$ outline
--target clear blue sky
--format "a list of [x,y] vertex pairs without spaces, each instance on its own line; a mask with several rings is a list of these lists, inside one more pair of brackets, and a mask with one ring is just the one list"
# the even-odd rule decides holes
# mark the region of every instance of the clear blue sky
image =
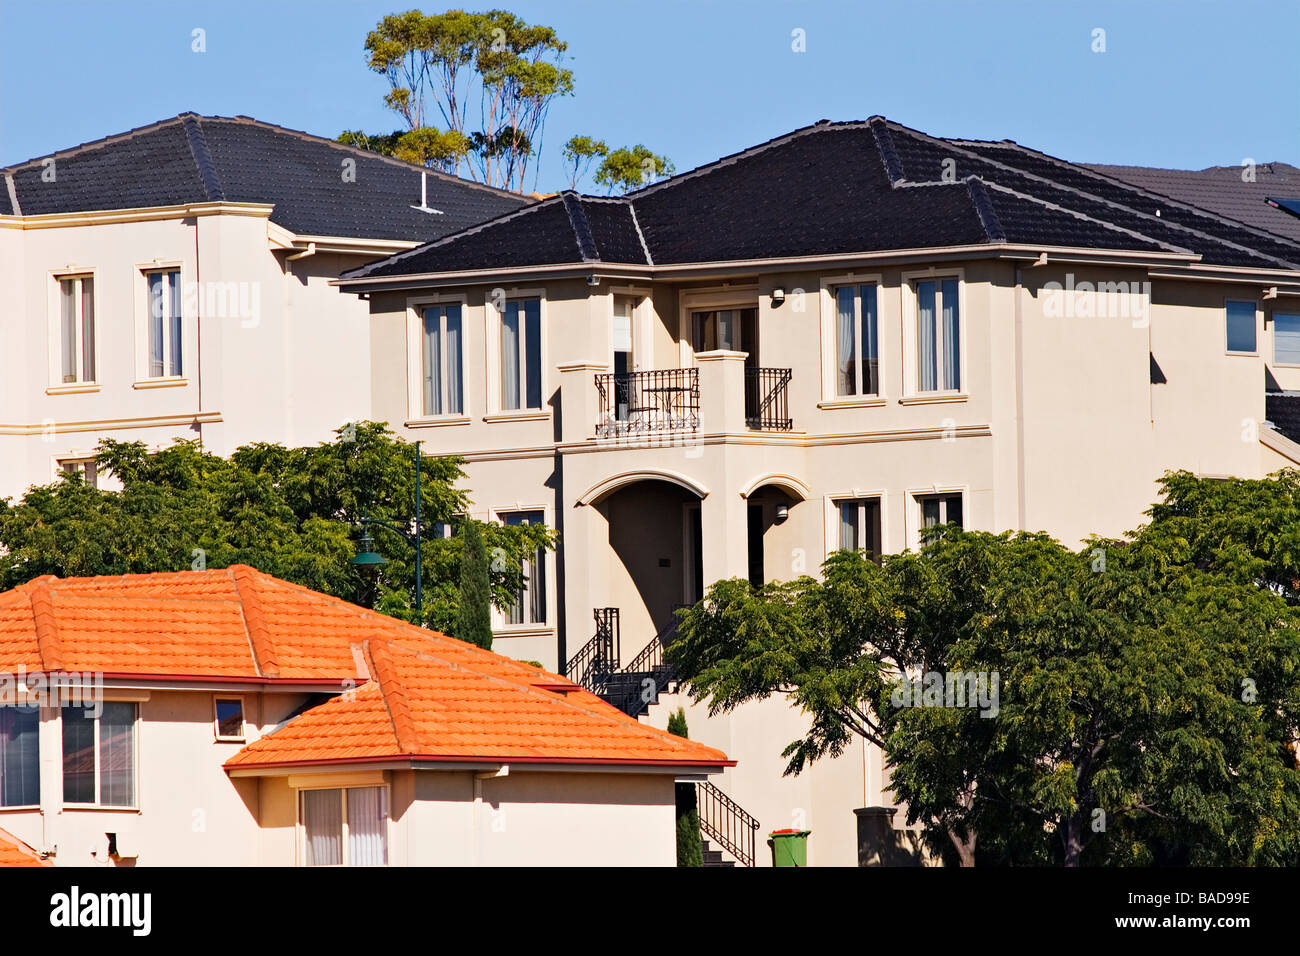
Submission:
[[[1074,160],[1195,168],[1254,160],[1300,162],[1300,80],[1294,43],[1300,35],[1300,4],[1290,0],[1124,0],[936,0],[496,0],[469,8],[505,7],[531,21],[552,25],[569,44],[577,93],[555,104],[545,134],[540,189],[563,185],[557,147],[577,131],[620,145],[641,143],[670,156],[680,172],[822,118],[853,119],[879,114],[938,135],[1014,140]],[[446,9],[441,3],[380,0],[0,0],[0,166],[188,111],[243,115],[331,137],[346,127],[389,132],[401,124],[381,104],[387,81],[364,66],[363,37],[382,15],[418,6],[428,14]],[[191,53],[191,29],[206,29],[207,53]],[[792,52],[791,32],[805,30],[807,52]],[[1105,29],[1106,53],[1091,52],[1095,28]]]

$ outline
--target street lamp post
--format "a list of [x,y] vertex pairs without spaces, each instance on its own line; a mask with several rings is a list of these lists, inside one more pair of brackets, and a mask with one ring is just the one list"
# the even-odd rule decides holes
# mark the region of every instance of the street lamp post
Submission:
[[414,533],[398,525],[364,516],[362,520],[362,536],[358,544],[358,551],[350,563],[362,569],[381,566],[389,562],[375,549],[370,532],[370,525],[378,525],[399,534],[415,547],[415,601],[418,621],[423,627],[422,604],[422,509],[420,440],[415,445],[415,504]]

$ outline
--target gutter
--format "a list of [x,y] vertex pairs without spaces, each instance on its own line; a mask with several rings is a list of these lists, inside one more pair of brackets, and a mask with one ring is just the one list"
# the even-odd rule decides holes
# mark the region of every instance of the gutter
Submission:
[[226,763],[223,767],[229,776],[281,776],[286,771],[305,768],[387,764],[386,769],[400,769],[454,771],[472,770],[481,773],[491,768],[489,775],[493,775],[504,766],[512,766],[517,771],[583,772],[587,771],[643,773],[674,773],[680,770],[720,774],[725,768],[737,766],[737,761],[732,759],[714,760],[614,758],[515,757],[501,758],[486,758],[471,756],[427,756],[413,757],[401,754],[387,754],[367,757],[330,758],[259,763]]

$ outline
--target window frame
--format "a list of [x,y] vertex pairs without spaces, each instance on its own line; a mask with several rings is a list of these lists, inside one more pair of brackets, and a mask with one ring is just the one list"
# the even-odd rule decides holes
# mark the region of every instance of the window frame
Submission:
[[[98,347],[99,308],[98,303],[101,285],[97,268],[71,267],[50,272],[50,298],[48,307],[49,359],[49,388],[51,392],[90,390],[100,387]],[[63,370],[62,284],[65,280],[78,282],[78,294],[74,295],[75,311],[77,373],[73,381],[65,381]],[[91,363],[95,374],[90,378],[84,378],[86,359],[82,283],[86,278],[92,281],[91,303],[94,314],[91,322],[93,345],[91,351]]]
[[[486,366],[487,412],[484,421],[543,419],[551,417],[551,409],[548,400],[549,366],[547,297],[545,288],[515,288],[502,289],[504,296],[500,298],[502,308],[498,308],[492,290],[486,290],[484,312],[487,319],[489,345]],[[536,299],[538,303],[540,394],[540,408],[526,406],[527,378],[527,335],[521,325],[520,341],[520,408],[506,408],[504,404],[502,366],[504,359],[502,331],[509,302]]]
[[827,493],[823,498],[823,526],[824,540],[823,559],[840,550],[840,504],[851,501],[875,500],[879,503],[881,556],[889,552],[889,535],[890,531],[889,506],[890,497],[885,487],[865,488],[854,487]]
[[[848,273],[823,277],[819,281],[819,314],[821,365],[821,408],[854,408],[886,405],[890,397],[886,379],[886,355],[893,354],[893,323],[885,320],[887,298],[892,302],[897,287],[885,285],[883,273]],[[838,395],[838,367],[837,292],[841,287],[874,285],[876,289],[876,332],[879,387],[874,394]],[[786,308],[792,299],[787,291]]]
[[[879,548],[873,551],[870,547],[855,547],[851,550],[863,553],[871,560],[879,563],[884,554],[884,519],[885,511],[883,494],[864,494],[856,495],[835,496],[831,498],[833,527],[835,532],[835,547],[832,551],[845,550],[840,534],[842,518],[842,510],[845,505],[854,505],[857,512],[859,521],[858,530],[859,536],[864,536],[864,526],[860,523],[866,512],[866,504],[873,502],[876,507]],[[870,533],[865,533],[865,537],[870,537]]]
[[[247,742],[246,701],[244,695],[232,695],[213,694],[213,706],[214,720],[213,725],[215,742],[234,742],[243,743]],[[240,732],[238,736],[222,735],[220,727],[220,716],[219,705],[223,702],[238,701],[240,706]]]
[[61,705],[58,709],[59,717],[60,771],[60,800],[62,807],[70,809],[114,810],[140,810],[139,728],[141,719],[139,702],[127,700],[106,700],[102,703],[113,703],[130,704],[134,714],[131,726],[132,760],[132,775],[131,779],[133,802],[129,804],[106,804],[101,801],[101,743],[100,724],[102,713],[92,718],[94,722],[94,782],[95,802],[89,803],[68,801],[62,796],[66,791],[66,754],[63,750],[64,733],[63,720],[63,710],[71,708],[86,710],[80,705]]
[[[967,485],[936,485],[928,487],[912,488],[907,490],[908,502],[908,532],[909,546],[915,548],[920,547],[920,537],[924,526],[923,507],[922,503],[924,499],[957,497],[961,499],[962,521],[960,527],[969,530],[973,528],[970,507],[970,491]],[[946,515],[946,503],[942,506]]]
[[[1224,347],[1225,355],[1232,356],[1258,356],[1260,352],[1260,308],[1257,300],[1234,297],[1224,297]],[[1250,305],[1254,311],[1254,321],[1253,330],[1254,348],[1248,351],[1244,350],[1235,350],[1229,347],[1228,321],[1229,317],[1228,308],[1233,304]]]
[[[407,426],[470,424],[473,392],[470,377],[470,329],[475,326],[476,308],[469,305],[467,296],[462,293],[432,293],[406,299]],[[461,412],[455,413],[429,414],[425,412],[423,391],[424,309],[430,307],[445,307],[457,304],[461,310]]]
[[[966,399],[970,391],[968,360],[970,345],[965,272],[964,268],[932,268],[905,272],[900,276],[905,290],[902,314],[904,366],[904,396],[899,402],[958,400]],[[957,371],[959,382],[957,388],[921,389],[921,362],[919,333],[920,311],[919,282],[934,282],[936,287],[936,349],[936,385],[941,387],[945,358],[942,343],[942,282],[949,278],[957,283],[958,341]]]
[[1279,316],[1293,317],[1300,323],[1300,308],[1294,311],[1276,310],[1271,311],[1270,316],[1272,328],[1271,340],[1272,350],[1272,365],[1281,368],[1300,368],[1300,361],[1286,362],[1277,359],[1277,321]]
[[718,311],[756,309],[755,325],[760,337],[763,318],[762,297],[756,284],[685,290],[678,295],[678,334],[677,341],[679,368],[695,368],[695,357],[692,313],[699,311]]
[[[137,264],[139,287],[138,301],[143,303],[143,307],[136,307],[140,317],[136,324],[137,343],[136,356],[136,384],[151,385],[158,383],[182,384],[186,382],[184,371],[188,364],[185,352],[186,330],[184,269],[182,262],[159,259],[149,263]],[[162,326],[162,356],[163,374],[153,375],[151,346],[152,298],[150,290],[150,277],[160,274],[174,274],[179,288],[178,298],[180,311],[178,322],[180,329],[179,372],[170,367],[172,356],[172,333],[170,316],[164,314]]]
[[[347,790],[376,789],[383,792],[384,821],[383,832],[385,861],[381,866],[392,867],[393,836],[392,831],[392,797],[391,786],[388,782],[372,783],[345,783],[341,781],[336,786],[308,786],[295,788],[297,867],[328,868],[349,867],[349,838]],[[326,791],[337,790],[341,793],[340,811],[340,862],[336,864],[311,864],[307,862],[307,833],[304,809],[304,796],[307,792]]]
[[[41,805],[41,791],[42,787],[41,772],[42,709],[35,703],[26,703],[17,700],[13,702],[0,705],[0,709],[4,708],[23,709],[35,711],[36,717],[36,788],[37,802],[29,804],[14,804],[10,805],[0,802],[0,811],[10,811],[34,809],[39,809]],[[0,798],[4,794],[0,790]]]
[[[526,621],[515,623],[510,621],[510,613],[492,606],[493,630],[506,635],[525,633],[552,633],[556,628],[556,609],[553,596],[555,576],[554,558],[556,551],[548,550],[543,553],[542,563],[544,580],[543,611],[546,620],[540,622]],[[491,509],[491,521],[505,526],[507,516],[525,513],[537,513],[541,515],[540,523],[553,528],[553,516],[549,507],[544,505],[529,506],[520,504]]]
[[[92,488],[99,488],[99,478],[101,473],[98,467],[97,459],[93,456],[70,456],[56,459],[56,479],[61,479],[62,474],[71,473],[67,466],[72,465],[81,467],[73,470],[81,473],[83,482]],[[93,480],[86,481],[86,472],[93,467],[95,471]]]

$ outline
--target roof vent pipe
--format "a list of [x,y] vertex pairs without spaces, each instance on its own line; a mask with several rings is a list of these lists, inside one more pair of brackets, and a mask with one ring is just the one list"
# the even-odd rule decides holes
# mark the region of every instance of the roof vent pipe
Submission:
[[427,171],[422,171],[421,176],[421,202],[419,206],[412,205],[411,208],[416,209],[422,212],[443,215],[442,211],[432,208],[427,205]]

